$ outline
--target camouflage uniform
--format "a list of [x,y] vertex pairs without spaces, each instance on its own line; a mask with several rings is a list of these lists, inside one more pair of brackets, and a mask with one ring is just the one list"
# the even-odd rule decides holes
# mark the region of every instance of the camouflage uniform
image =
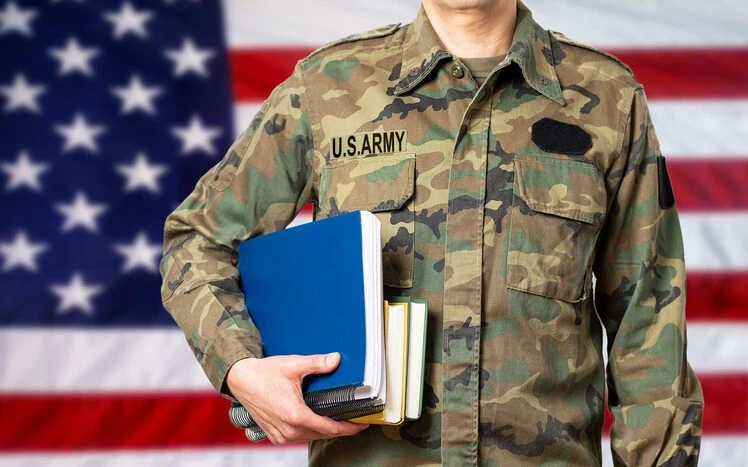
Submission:
[[[221,391],[227,369],[240,358],[261,356],[261,338],[250,319],[237,284],[236,251],[239,241],[284,228],[307,202],[314,202],[316,219],[358,209],[373,211],[382,220],[385,292],[428,299],[430,310],[424,416],[400,427],[371,427],[355,437],[311,443],[310,463],[321,465],[599,465],[606,379],[602,356],[603,328],[608,337],[608,393],[615,420],[611,435],[615,461],[627,465],[695,465],[698,457],[703,403],[700,385],[686,360],[685,275],[681,234],[664,163],[650,119],[643,90],[627,67],[611,56],[539,27],[521,3],[510,52],[479,88],[457,59],[442,48],[422,9],[412,25],[385,27],[329,44],[298,63],[293,75],[276,89],[222,161],[199,181],[194,191],[166,220],[163,299],[214,386]],[[335,277],[313,278],[323,287],[335,287]],[[335,254],[335,238],[322,247]]]

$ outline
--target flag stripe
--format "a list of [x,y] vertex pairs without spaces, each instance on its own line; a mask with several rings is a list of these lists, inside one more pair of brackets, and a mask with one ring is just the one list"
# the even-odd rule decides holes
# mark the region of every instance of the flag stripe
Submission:
[[[644,84],[648,99],[748,98],[748,48],[727,48],[721,49],[689,48],[685,49],[653,49],[641,50],[631,49],[611,50],[613,54],[631,67],[637,80]],[[312,52],[314,48],[274,47],[258,47],[232,50],[229,56],[235,100],[243,102],[260,101],[265,99],[275,86],[287,78],[292,72],[296,63]]]
[[746,232],[748,232],[748,211],[720,212],[702,211],[704,212],[688,212],[680,215],[681,226],[683,233],[685,256],[687,271],[704,271],[739,272],[748,271],[748,241],[746,241]]
[[[24,392],[90,392],[115,393],[127,391],[143,392],[210,391],[211,387],[188,347],[181,332],[173,329],[113,332],[105,330],[59,330],[12,328],[0,329],[0,355],[4,356],[0,379],[0,395]],[[748,373],[748,361],[745,357],[748,332],[748,317],[744,315],[742,321],[718,323],[695,321],[688,326],[689,344],[689,360],[696,371],[701,374],[718,372],[731,373]],[[54,371],[40,372],[38,368],[50,368]],[[93,355],[90,349],[97,349]]]
[[256,445],[247,443],[241,447],[165,450],[129,451],[104,451],[69,453],[29,453],[0,455],[0,467],[133,467],[195,466],[206,467],[245,467],[250,466],[273,467],[307,467],[307,444],[297,444],[260,448]]
[[[687,272],[687,299],[686,304],[688,322],[694,324],[704,322],[743,321],[748,320],[748,271],[732,272],[696,272]],[[694,335],[694,339],[698,339],[698,335]],[[743,337],[748,340],[748,335]]]
[[714,99],[688,100],[660,100],[649,101],[649,107],[663,154],[667,157],[688,158],[703,158],[717,155],[721,158],[741,159],[748,155],[748,138],[744,137],[746,128],[748,128],[748,100],[743,99],[725,100]]
[[[232,427],[227,418],[228,402],[213,392],[187,394],[183,393],[111,394],[7,394],[0,398],[0,413],[4,422],[0,426],[0,451],[45,451],[123,449],[152,449],[172,447],[194,447],[241,446],[247,442],[242,432]],[[731,416],[742,407],[746,409],[748,394],[748,380],[741,374],[700,375],[708,409],[705,413],[704,432],[710,435],[733,434],[748,435],[748,418]],[[76,430],[70,430],[71,420],[75,420]],[[606,424],[606,432],[611,421],[608,416]]]
[[725,160],[714,158],[693,159],[689,158],[685,160],[668,158],[668,170],[675,194],[679,211],[732,210],[748,210],[748,157],[743,159]]
[[[259,449],[255,446],[214,449],[198,449],[131,451],[100,451],[76,453],[29,453],[0,455],[0,467],[78,467],[82,466],[101,467],[130,467],[136,465],[140,467],[189,466],[244,467],[248,465],[259,465],[265,467],[305,467],[307,463],[307,446],[303,443]],[[748,456],[748,437],[732,436],[703,436],[700,454],[700,464],[708,466],[739,466]],[[613,467],[613,463],[609,447],[610,440],[606,436],[602,441],[603,467]]]
[[[673,47],[734,46],[747,45],[744,17],[748,17],[748,4],[733,0],[713,0],[706,9],[702,3],[677,0],[663,0],[654,5],[647,2],[631,2],[626,4],[613,0],[579,0],[574,2],[551,0],[526,0],[526,5],[532,10],[534,18],[546,28],[567,33],[576,40],[602,47],[618,48],[625,47],[646,48],[668,46]],[[324,43],[349,34],[396,22],[408,23],[415,17],[420,0],[385,0],[357,4],[355,8],[345,8],[336,0],[320,0],[313,2],[301,0],[285,0],[281,9],[274,0],[224,0],[228,44],[232,49],[272,45],[277,46],[311,46]]]
[[[0,328],[0,354],[3,358],[0,368],[0,398],[3,392],[85,391],[95,392],[148,391],[155,392],[196,391],[208,391],[211,387],[201,368],[191,352],[182,332],[176,329],[138,329],[98,330],[31,328],[6,328]],[[45,367],[52,371],[38,371]]]
[[[152,448],[241,445],[247,442],[243,433],[229,424],[227,416],[228,401],[211,392],[188,394],[179,392],[155,394],[62,394],[5,394],[0,400],[0,413],[4,422],[0,427],[0,451],[32,451]],[[69,429],[73,421],[77,429]]]
[[651,49],[641,50],[631,49],[611,50],[612,53],[631,68],[637,80],[644,85],[646,94],[649,99],[700,98],[748,98],[748,48],[685,48],[683,49]]

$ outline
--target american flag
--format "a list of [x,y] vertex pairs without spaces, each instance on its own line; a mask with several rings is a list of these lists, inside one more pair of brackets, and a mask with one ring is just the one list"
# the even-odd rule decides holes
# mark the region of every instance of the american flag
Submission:
[[[198,177],[218,160],[275,85],[289,75],[296,61],[321,44],[357,31],[415,18],[418,0],[381,0],[377,2],[265,0],[0,0],[0,345],[0,466],[95,465],[305,465],[306,446],[251,445],[226,420],[227,401],[214,394],[183,338],[160,304],[158,264],[164,217],[188,194]],[[636,2],[626,5],[614,0],[525,0],[539,24],[612,52],[630,65],[645,88],[662,148],[668,160],[684,231],[688,277],[689,359],[702,380],[706,399],[701,465],[743,465],[748,455],[748,4],[737,0]],[[295,222],[308,222],[311,213],[306,209]]]

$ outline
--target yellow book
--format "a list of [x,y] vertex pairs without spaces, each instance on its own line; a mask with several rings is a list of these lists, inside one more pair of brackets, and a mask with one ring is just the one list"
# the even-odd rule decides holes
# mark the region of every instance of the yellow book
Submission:
[[371,424],[381,424],[394,425],[401,424],[405,418],[406,388],[408,349],[409,303],[390,303],[384,310],[386,384],[385,382],[386,391],[384,408],[382,412],[349,420],[354,423]]

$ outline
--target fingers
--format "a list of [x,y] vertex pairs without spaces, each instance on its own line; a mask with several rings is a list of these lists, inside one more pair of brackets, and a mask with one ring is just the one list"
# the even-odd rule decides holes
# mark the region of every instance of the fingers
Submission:
[[328,354],[287,357],[290,372],[295,376],[302,377],[311,374],[322,374],[331,372],[337,367],[340,362],[340,354],[335,352]]
[[316,414],[303,404],[291,404],[286,410],[272,418],[263,413],[262,422],[256,420],[262,427],[270,441],[275,444],[284,444],[297,441],[306,441],[318,439],[328,439],[338,437],[355,435],[369,426],[345,422],[339,422]]
[[356,424],[348,422],[343,422],[335,421],[329,418],[315,414],[311,409],[304,405],[294,421],[297,426],[301,426],[305,429],[314,432],[321,438],[329,439],[337,437],[354,435],[368,427],[368,425]]
[[241,402],[258,425],[265,433],[270,441],[276,444],[355,435],[368,426],[344,422],[338,422],[316,414],[305,404],[301,390],[301,383],[305,375],[331,372],[339,365],[341,357],[339,353],[307,356],[278,356],[259,359],[246,359],[235,363],[227,376],[227,383],[234,396]]

